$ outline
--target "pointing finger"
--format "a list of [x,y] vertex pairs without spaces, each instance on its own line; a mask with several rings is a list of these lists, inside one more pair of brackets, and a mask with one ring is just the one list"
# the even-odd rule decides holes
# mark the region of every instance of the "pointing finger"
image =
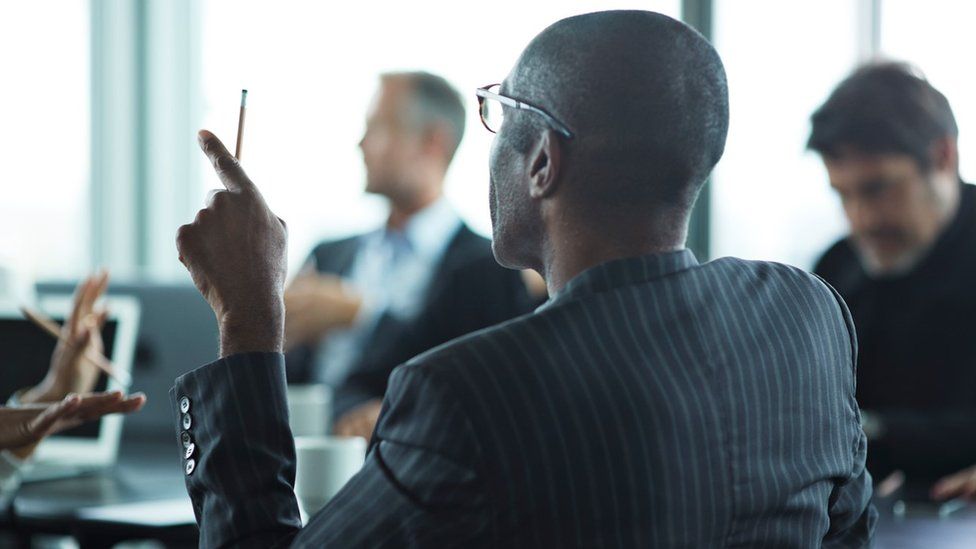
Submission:
[[247,175],[236,158],[229,152],[221,141],[213,134],[206,130],[201,130],[198,134],[199,145],[211,162],[220,180],[227,189],[234,192],[257,192],[256,188]]

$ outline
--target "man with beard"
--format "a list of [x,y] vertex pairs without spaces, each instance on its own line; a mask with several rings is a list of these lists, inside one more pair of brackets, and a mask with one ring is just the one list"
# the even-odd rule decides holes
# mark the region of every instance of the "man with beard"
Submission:
[[912,68],[896,62],[866,65],[842,82],[812,117],[812,132],[807,145],[822,156],[830,183],[839,196],[850,226],[850,235],[832,246],[819,261],[814,269],[841,294],[849,306],[856,326],[859,346],[857,398],[864,412],[865,427],[870,443],[868,466],[876,480],[900,469],[910,481],[925,484],[976,461],[976,339],[971,335],[976,311],[976,188],[961,181],[959,173],[958,130],[948,99]]

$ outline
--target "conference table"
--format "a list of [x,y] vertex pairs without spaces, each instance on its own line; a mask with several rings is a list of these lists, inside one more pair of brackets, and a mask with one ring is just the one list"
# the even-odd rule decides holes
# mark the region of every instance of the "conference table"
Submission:
[[179,453],[175,440],[171,442],[155,441],[123,445],[117,465],[109,470],[77,477],[28,483],[22,486],[6,516],[0,517],[0,531],[11,533],[22,547],[31,547],[31,541],[40,535],[59,535],[75,537],[81,549],[105,549],[127,540],[153,540],[172,548],[197,547],[198,533],[189,498],[186,493]]
[[874,548],[879,549],[903,549],[926,548],[953,549],[976,549],[976,505],[959,506],[958,510],[943,516],[939,516],[938,507],[933,505],[914,506],[909,504],[907,511],[898,512],[900,504],[896,501],[886,500],[879,500],[875,502],[879,512],[879,520]]
[[[75,537],[82,549],[108,548],[126,540],[155,540],[170,548],[197,547],[198,532],[185,488],[176,442],[155,441],[151,443],[129,444],[122,453],[118,466],[101,473],[74,478],[31,483],[24,486],[13,501],[12,515],[0,516],[0,531],[15,534],[22,547],[29,547],[34,536],[55,534]],[[907,549],[937,547],[941,549],[976,549],[976,504],[965,507],[943,517],[926,509],[912,508],[903,515],[892,511],[898,508],[890,501],[877,501],[880,514],[875,547],[879,549]]]

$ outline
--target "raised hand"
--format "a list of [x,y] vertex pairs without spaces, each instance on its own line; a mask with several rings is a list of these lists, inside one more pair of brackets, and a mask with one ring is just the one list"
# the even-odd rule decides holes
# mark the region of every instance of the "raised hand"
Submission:
[[72,394],[57,402],[43,405],[28,405],[10,408],[0,408],[0,449],[13,450],[23,458],[45,437],[112,413],[128,413],[136,411],[142,407],[146,400],[144,395],[136,394],[126,398],[120,391],[105,393],[96,393],[85,395]]
[[93,390],[99,376],[99,369],[82,358],[89,352],[103,353],[103,346],[101,332],[108,315],[106,310],[95,310],[96,303],[108,288],[109,276],[107,272],[102,272],[88,277],[79,283],[75,291],[71,313],[62,327],[62,333],[51,359],[49,370],[44,380],[37,386],[24,393],[19,400],[25,404],[57,401],[70,393],[86,393]]
[[221,332],[221,357],[246,351],[282,351],[284,314],[283,293],[287,259],[286,255],[287,233],[285,225],[268,207],[259,191],[233,156],[216,136],[205,130],[199,133],[199,145],[211,162],[225,189],[212,193],[207,206],[200,210],[192,223],[180,227],[176,238],[181,261],[187,268],[196,286],[215,312]]

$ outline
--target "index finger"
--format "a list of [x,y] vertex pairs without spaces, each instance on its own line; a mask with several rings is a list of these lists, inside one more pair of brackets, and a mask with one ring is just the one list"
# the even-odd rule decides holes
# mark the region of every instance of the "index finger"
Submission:
[[206,130],[201,130],[198,134],[199,145],[209,159],[222,183],[229,190],[234,192],[257,191],[255,186],[244,171],[237,159],[229,152],[221,141],[212,133]]

